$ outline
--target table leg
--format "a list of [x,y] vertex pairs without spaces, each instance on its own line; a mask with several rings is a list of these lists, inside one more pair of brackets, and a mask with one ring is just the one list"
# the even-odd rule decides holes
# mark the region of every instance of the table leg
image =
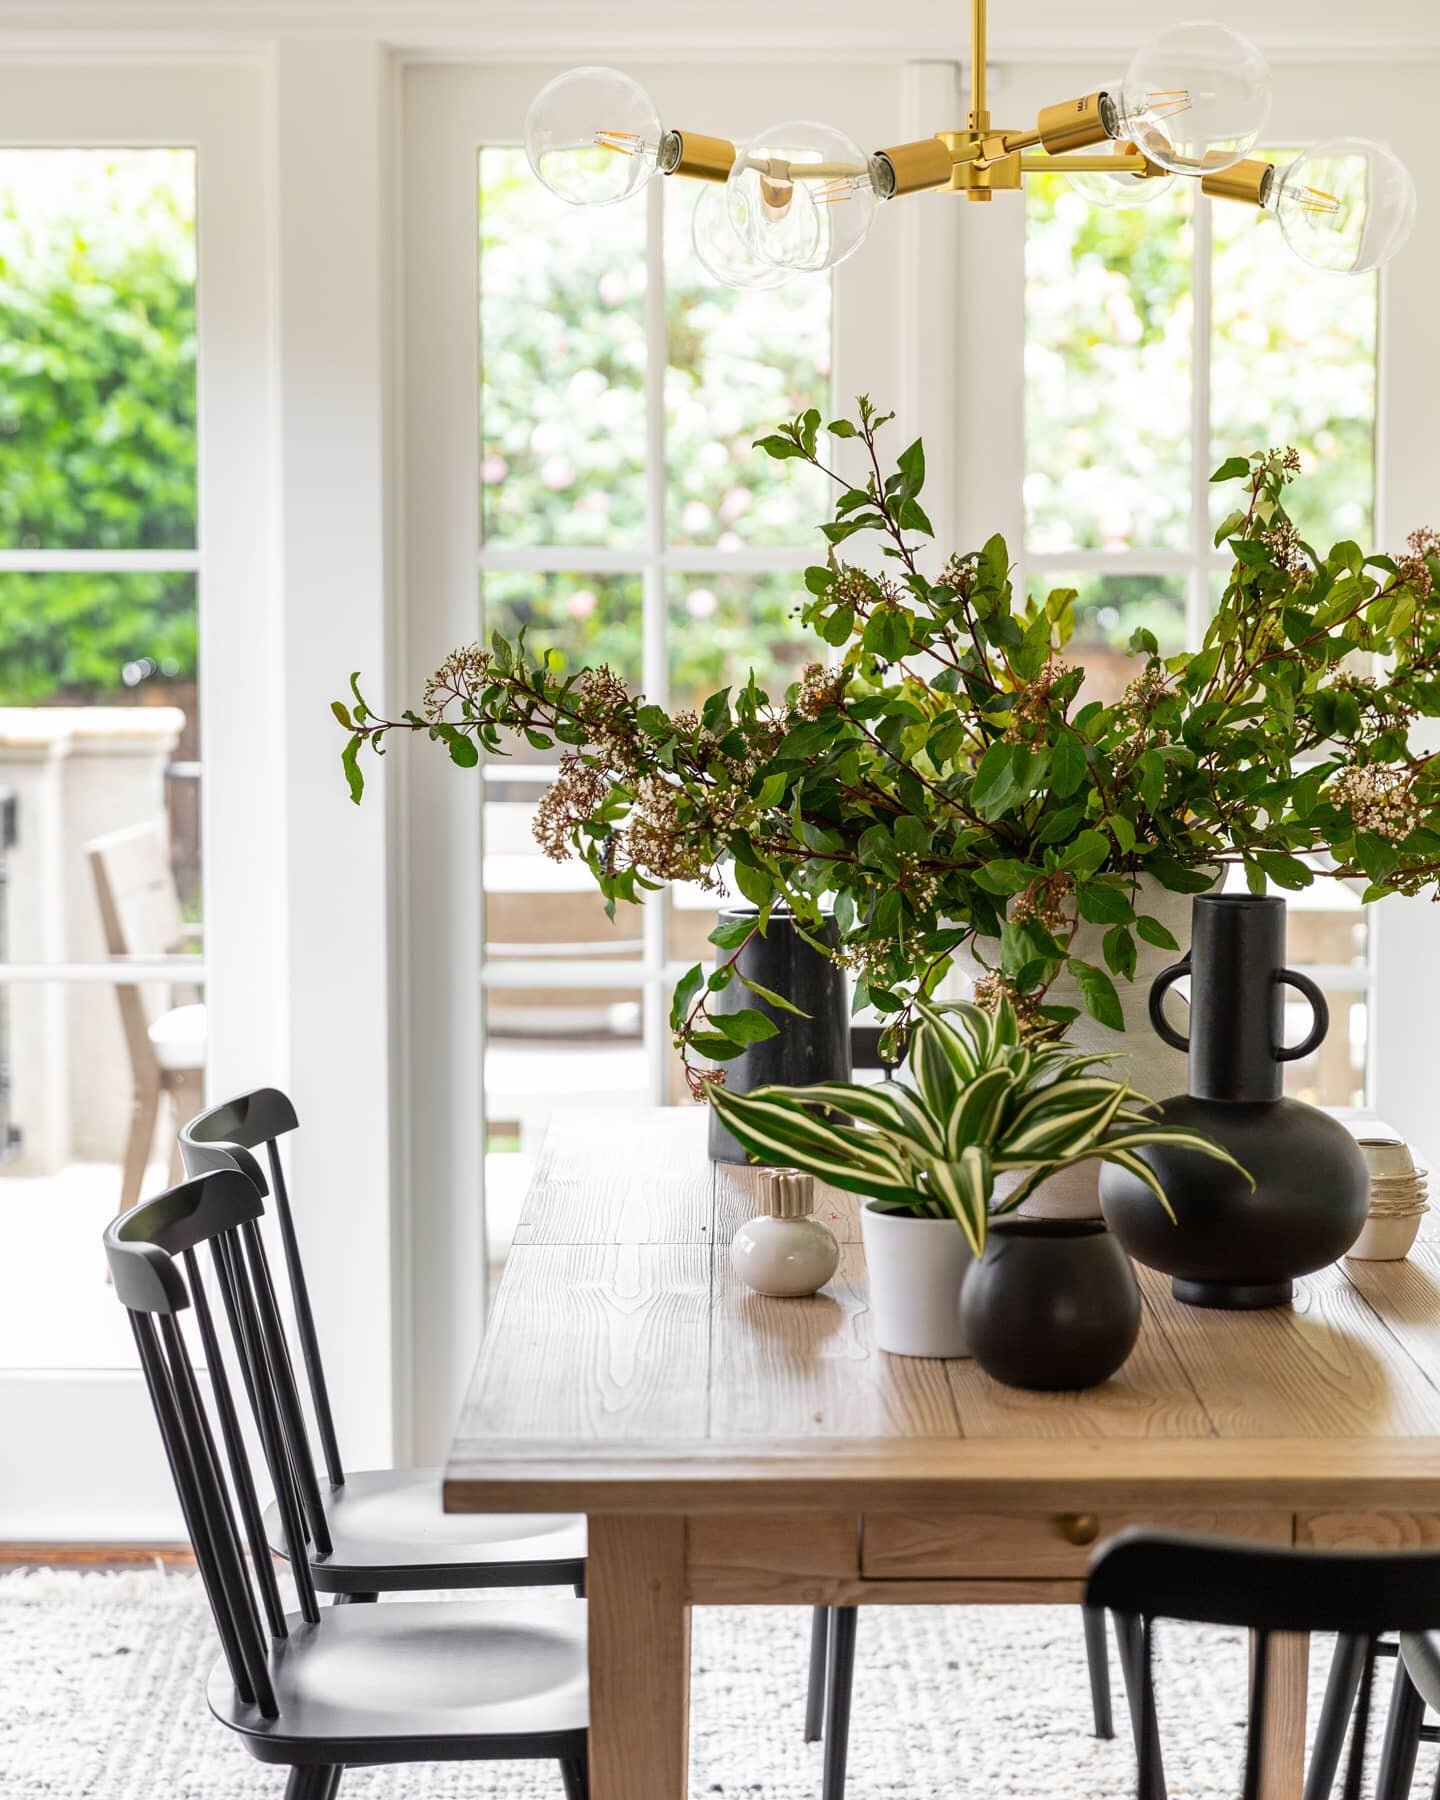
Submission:
[[1262,1756],[1260,1780],[1260,1800],[1301,1800],[1304,1782],[1309,1639],[1305,1634],[1275,1633],[1270,1640],[1265,1716],[1255,1723],[1262,1732]]
[[684,1800],[688,1790],[688,1742],[690,1611],[686,1601],[685,1524],[683,1517],[590,1517],[587,1577],[590,1689],[590,1771],[592,1800]]

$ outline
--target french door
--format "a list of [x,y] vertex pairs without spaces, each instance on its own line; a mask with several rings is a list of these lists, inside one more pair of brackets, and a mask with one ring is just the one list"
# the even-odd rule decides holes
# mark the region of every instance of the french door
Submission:
[[[173,1494],[122,1311],[106,1281],[99,1233],[123,1202],[127,1149],[143,1192],[163,1183],[175,1113],[162,1095],[155,1132],[132,1131],[133,1103],[161,1065],[188,1070],[183,1103],[236,1088],[280,1066],[281,1019],[273,1004],[279,932],[264,823],[250,830],[273,750],[264,364],[268,329],[261,161],[262,75],[257,65],[117,69],[8,65],[0,78],[0,336],[0,799],[6,879],[0,887],[0,1081],[5,1084],[0,1205],[6,1248],[0,1286],[0,1540],[179,1536]],[[145,1025],[168,1011],[168,1040],[154,1047]],[[126,1036],[121,994],[138,1002]]]
[[[405,70],[403,215],[406,546],[404,681],[415,692],[449,646],[519,627],[574,665],[603,659],[646,696],[681,706],[756,669],[783,687],[808,654],[791,614],[831,501],[820,486],[751,451],[752,439],[813,404],[829,419],[862,392],[913,420],[919,391],[935,406],[937,357],[916,355],[912,303],[924,260],[913,222],[883,208],[863,250],[835,271],[760,294],[717,289],[694,260],[689,235],[697,184],[658,179],[628,204],[581,212],[552,199],[532,176],[520,147],[528,101],[558,68],[417,66]],[[443,1446],[480,1331],[487,1272],[501,1257],[545,1122],[565,1106],[592,1107],[622,1132],[625,1108],[675,1100],[666,1014],[674,973],[703,954],[716,900],[680,890],[610,923],[585,877],[540,855],[528,825],[552,766],[536,752],[491,761],[476,779],[412,748],[387,767],[407,784],[410,1177],[408,1185],[415,1450],[422,1457]],[[841,124],[864,145],[900,142],[954,111],[954,68],[805,68],[806,113]],[[780,67],[634,65],[667,123],[747,137],[795,112],[795,74]]]

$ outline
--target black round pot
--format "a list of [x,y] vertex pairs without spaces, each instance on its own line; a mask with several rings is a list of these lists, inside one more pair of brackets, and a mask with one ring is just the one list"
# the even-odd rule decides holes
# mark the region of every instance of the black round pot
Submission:
[[[772,913],[764,934],[757,934],[745,945],[736,965],[738,972],[790,1000],[807,1018],[771,1006],[736,979],[711,1000],[711,1011],[718,1014],[748,1008],[760,1011],[778,1026],[778,1035],[750,1046],[723,1065],[726,1088],[740,1094],[767,1085],[801,1086],[831,1080],[848,1081],[852,1073],[849,1011],[843,969],[804,941],[788,913]],[[709,1156],[714,1161],[745,1164],[747,1154],[713,1109],[709,1109]],[[840,932],[832,918],[809,935],[838,948]],[[756,907],[722,910],[719,923],[757,917]]]
[[1236,1168],[1195,1152],[1156,1144],[1137,1152],[1158,1176],[1176,1216],[1173,1223],[1144,1182],[1115,1163],[1104,1164],[1099,1183],[1103,1215],[1137,1261],[1170,1275],[1176,1298],[1193,1305],[1245,1309],[1285,1304],[1292,1298],[1294,1278],[1329,1265],[1351,1247],[1365,1222],[1369,1198],[1369,1176],[1361,1152],[1346,1127],[1314,1107],[1287,1098],[1255,1103],[1209,1100],[1187,1095],[1166,1100],[1153,1110],[1161,1121],[1199,1130],[1222,1145],[1255,1180],[1253,1189]]
[[1116,1239],[1096,1220],[992,1220],[984,1256],[966,1274],[961,1295],[961,1320],[972,1354],[988,1375],[1011,1387],[1049,1391],[1076,1390],[1102,1383],[1124,1363],[1138,1339],[1142,1303],[1131,1263]]

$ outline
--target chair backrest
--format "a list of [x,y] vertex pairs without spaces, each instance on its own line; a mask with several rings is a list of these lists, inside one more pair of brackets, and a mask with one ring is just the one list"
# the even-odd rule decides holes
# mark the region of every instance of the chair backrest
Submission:
[[1086,1604],[1140,1620],[1142,1656],[1139,1796],[1154,1792],[1156,1736],[1151,1665],[1153,1624],[1161,1618],[1248,1628],[1254,1633],[1243,1800],[1259,1800],[1271,1636],[1280,1633],[1336,1632],[1364,1645],[1362,1675],[1343,1800],[1359,1800],[1377,1641],[1384,1632],[1432,1629],[1440,1625],[1440,1554],[1277,1549],[1199,1535],[1156,1532],[1138,1528],[1119,1533],[1097,1552],[1087,1579]]
[[[186,1525],[239,1699],[272,1719],[279,1714],[264,1640],[288,1635],[254,1477],[198,1255],[207,1245],[214,1279],[283,1524],[302,1617],[312,1625],[320,1622],[296,1491],[295,1446],[297,1431],[303,1432],[259,1227],[264,1201],[252,1181],[232,1168],[187,1181],[124,1213],[108,1226],[103,1237],[117,1297],[126,1308]],[[182,1314],[193,1307],[226,1459],[223,1467],[180,1323]],[[248,1571],[236,1515],[251,1553]]]
[[[114,957],[167,955],[178,950],[184,927],[162,825],[147,821],[103,835],[87,843],[86,847],[107,954]],[[158,1077],[155,1053],[148,1036],[148,1026],[163,1009],[161,988],[117,981],[116,991],[127,1048],[133,1069]]]
[[[186,1174],[197,1175],[213,1169],[240,1168],[260,1189],[273,1196],[292,1307],[327,1476],[333,1486],[342,1486],[345,1476],[278,1140],[298,1128],[298,1118],[290,1099],[277,1088],[261,1088],[236,1096],[194,1117],[178,1134]],[[328,1554],[330,1543],[308,1443],[300,1478],[307,1517],[318,1550]],[[254,1153],[263,1149],[268,1170],[268,1183]]]

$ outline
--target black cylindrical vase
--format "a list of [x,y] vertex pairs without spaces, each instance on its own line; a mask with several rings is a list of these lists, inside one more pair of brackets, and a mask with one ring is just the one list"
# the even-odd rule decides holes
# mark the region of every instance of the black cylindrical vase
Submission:
[[[1191,1305],[1245,1310],[1289,1303],[1295,1277],[1331,1264],[1355,1243],[1368,1211],[1370,1177],[1352,1135],[1328,1114],[1282,1094],[1283,1063],[1305,1055],[1323,1040],[1329,1022],[1326,1002],[1309,979],[1285,968],[1285,906],[1281,898],[1205,894],[1194,901],[1191,957],[1161,974],[1151,989],[1151,1019],[1163,1039],[1189,1052],[1189,1091],[1152,1109],[1159,1121],[1201,1132],[1226,1148],[1247,1173],[1194,1151],[1156,1144],[1137,1151],[1158,1177],[1176,1216],[1172,1222],[1142,1179],[1114,1162],[1103,1165],[1100,1187],[1103,1216],[1135,1260],[1171,1275],[1174,1297]],[[1314,1025],[1302,1044],[1286,1048],[1281,1034],[1284,987],[1302,992],[1315,1010]],[[1162,1010],[1166,990],[1187,972],[1192,981],[1188,1040],[1175,1030]]]
[[1119,1369],[1135,1346],[1141,1322],[1141,1300],[1133,1269],[1119,1241],[1097,1220],[1030,1220],[1015,1218],[991,1222],[984,1256],[967,1270],[961,1297],[962,1326],[972,1353],[986,1373],[1008,1386],[1046,1391],[1076,1390],[1100,1384]]
[[[711,1011],[718,1014],[752,1007],[775,1022],[779,1035],[749,1046],[724,1065],[726,1088],[741,1094],[766,1085],[798,1086],[851,1078],[850,1024],[844,975],[839,965],[812,947],[797,931],[792,916],[773,912],[763,934],[755,934],[740,953],[736,971],[790,1000],[807,1018],[771,1006],[736,979],[711,1000]],[[709,1153],[711,1160],[744,1164],[747,1154],[713,1109],[709,1111]],[[810,937],[838,948],[838,927],[828,917],[819,929],[807,927]],[[721,911],[720,924],[758,916],[755,907]]]

